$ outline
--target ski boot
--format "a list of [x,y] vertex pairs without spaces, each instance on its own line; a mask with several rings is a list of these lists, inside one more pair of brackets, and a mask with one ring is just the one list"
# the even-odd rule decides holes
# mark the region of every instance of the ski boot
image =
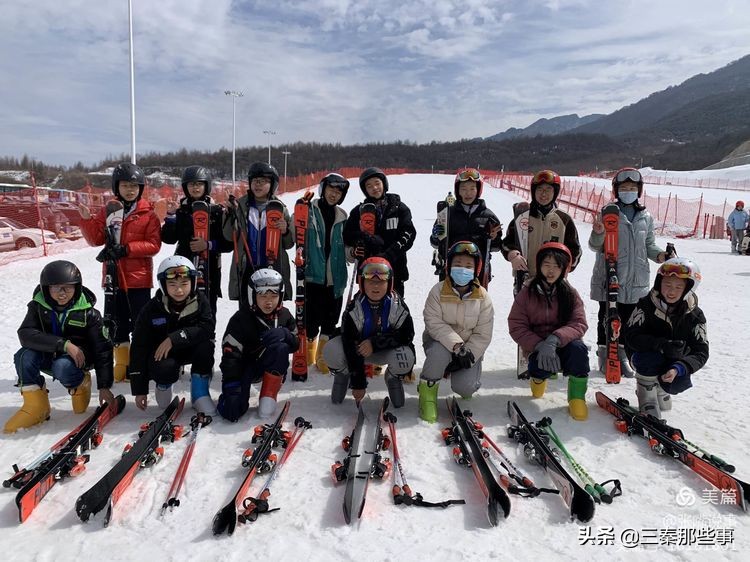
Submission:
[[659,406],[660,412],[670,411],[672,407],[671,395],[664,390],[659,384],[657,387],[657,398]]
[[321,334],[318,339],[317,349],[315,355],[315,363],[319,371],[324,374],[330,374],[330,371],[326,361],[325,360],[323,354],[324,349],[326,345],[329,340],[329,336]]
[[530,378],[529,383],[533,398],[542,398],[546,390],[547,384],[547,379],[542,379]]
[[601,373],[605,373],[606,364],[607,356],[607,345],[598,345],[597,349],[598,369]]
[[658,396],[658,392],[659,384],[656,376],[647,376],[636,373],[635,377],[637,382],[636,393],[640,412],[644,414],[648,414],[658,419],[661,419],[660,406]]
[[620,366],[621,376],[625,378],[632,378],[636,375],[631,366],[629,358],[627,356],[625,349],[623,345],[618,345],[618,357],[620,362]]
[[127,368],[129,365],[129,356],[130,346],[129,342],[124,342],[114,346],[113,352],[114,356],[114,382],[124,382],[127,378]]
[[341,404],[344,400],[346,396],[349,384],[349,374],[346,372],[336,371],[332,371],[334,379],[331,391],[331,401],[335,404]]
[[588,410],[585,397],[588,381],[588,376],[571,376],[568,376],[568,399],[570,416],[577,421],[585,421],[588,417]]
[[191,402],[193,407],[197,412],[201,412],[209,416],[216,416],[216,407],[210,395],[209,387],[211,378],[210,375],[203,375],[195,373],[191,373]]
[[281,374],[274,371],[264,373],[261,385],[259,400],[258,413],[259,418],[264,419],[271,417],[276,410],[277,399],[278,393],[283,383],[283,378]]
[[19,410],[5,423],[3,432],[7,433],[14,433],[19,429],[31,427],[49,419],[50,415],[50,407],[47,388],[35,385],[30,385],[23,388],[21,392],[23,399],[23,403]]
[[390,370],[386,370],[385,376],[388,393],[391,403],[396,408],[402,408],[405,402],[403,383],[401,378],[391,373]]
[[306,361],[308,366],[315,364],[316,360],[316,356],[318,345],[318,338],[308,338],[306,342]]
[[91,396],[91,377],[89,371],[84,371],[84,377],[81,383],[77,387],[68,389],[70,395],[74,413],[79,414],[84,413],[87,409],[89,405]]
[[421,419],[429,423],[436,423],[438,416],[438,408],[437,401],[439,386],[439,381],[428,381],[423,379],[418,383],[419,407],[419,415]]
[[161,384],[157,383],[155,389],[155,395],[156,401],[158,406],[163,409],[167,407],[171,402],[173,397],[172,384]]

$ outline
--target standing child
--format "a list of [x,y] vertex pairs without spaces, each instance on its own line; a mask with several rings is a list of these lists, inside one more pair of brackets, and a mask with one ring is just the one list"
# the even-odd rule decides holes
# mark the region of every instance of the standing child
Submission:
[[[157,254],[161,246],[160,220],[149,202],[142,198],[145,185],[145,176],[140,167],[130,163],[121,163],[115,167],[112,177],[112,191],[124,208],[124,217],[119,235],[119,243],[108,249],[108,257],[117,260],[118,281],[120,289],[117,293],[114,312],[105,310],[105,314],[111,313],[116,320],[116,332],[109,335],[114,343],[114,381],[119,382],[125,380],[129,363],[130,335],[139,313],[150,299],[153,282],[153,256]],[[87,207],[81,205],[80,212],[82,219],[80,226],[83,236],[90,245],[98,246],[106,243],[105,227],[106,211],[104,207],[94,218]]]
[[589,372],[588,349],[582,339],[588,328],[583,302],[578,293],[565,279],[573,258],[565,244],[550,242],[541,245],[536,254],[535,278],[517,294],[508,318],[508,323],[511,337],[529,356],[530,387],[534,398],[541,398],[545,392],[548,378],[560,371],[568,378],[568,395],[569,413],[573,419],[582,421],[587,419],[588,411],[585,399]]
[[373,167],[364,170],[360,176],[359,184],[366,201],[376,205],[376,215],[375,236],[360,231],[360,206],[353,208],[345,224],[343,235],[345,244],[353,249],[353,253],[360,263],[366,259],[375,256],[384,258],[391,264],[395,276],[394,289],[404,299],[404,282],[410,278],[407,263],[407,251],[413,246],[416,235],[416,231],[412,221],[411,211],[396,194],[388,193],[389,188],[388,179],[381,169]]
[[8,434],[43,422],[50,417],[50,403],[42,371],[48,372],[68,389],[75,413],[84,413],[88,407],[91,393],[90,369],[95,367],[100,403],[113,403],[112,344],[106,335],[100,313],[95,309],[96,299],[93,293],[83,285],[80,270],[70,261],[59,260],[48,263],[41,271],[39,284],[33,292],[33,300],[28,303],[28,311],[18,331],[21,349],[13,356],[24,405],[5,423],[4,432]]
[[[252,273],[267,266],[266,245],[267,224],[266,217],[266,208],[270,200],[280,201],[275,195],[279,182],[279,177],[275,168],[269,164],[257,162],[250,166],[248,174],[249,189],[247,193],[234,202],[228,211],[224,220],[223,233],[226,239],[233,242],[234,251],[229,282],[229,299],[242,301],[247,295],[243,288],[247,286]],[[294,235],[290,226],[292,222],[285,206],[282,218],[277,223],[282,235],[280,253],[281,272],[284,282],[284,298],[290,300],[292,296],[289,259],[286,251],[294,246]]]
[[709,356],[709,343],[707,338],[706,319],[699,306],[695,291],[702,280],[698,266],[687,258],[671,258],[659,267],[653,287],[648,295],[640,299],[631,315],[624,333],[625,342],[634,352],[632,358],[636,373],[637,387],[636,391],[640,411],[661,418],[662,413],[671,409],[671,395],[683,392],[692,386],[691,375],[703,367]]
[[415,361],[415,353],[413,345],[414,331],[413,321],[408,308],[394,288],[394,271],[388,261],[380,257],[370,257],[363,262],[358,272],[359,290],[344,312],[341,335],[330,340],[325,348],[324,357],[334,378],[331,394],[332,403],[339,404],[343,402],[348,388],[352,387],[352,395],[357,403],[364,398],[368,384],[365,369],[365,364],[387,365],[385,376],[387,389],[391,402],[396,409],[402,407],[405,401],[403,379],[413,368]]
[[[438,250],[439,264],[444,264],[446,251],[457,241],[473,241],[484,258],[482,271],[478,274],[480,281],[487,280],[487,285],[491,279],[491,267],[488,258],[491,252],[500,250],[502,242],[502,226],[496,215],[488,208],[481,197],[484,182],[479,171],[473,168],[459,170],[454,181],[454,195],[457,201],[447,211],[448,225],[441,224],[437,219],[434,223],[430,240],[432,247]],[[445,279],[446,271],[445,267],[438,267],[438,274],[441,281]]]
[[220,367],[222,372],[222,393],[219,398],[217,408],[222,417],[234,423],[249,409],[250,384],[261,383],[258,411],[258,416],[262,419],[271,417],[275,413],[278,393],[286,377],[290,354],[297,350],[299,344],[294,317],[282,304],[284,296],[284,280],[279,272],[263,268],[252,274],[247,290],[247,296],[242,299],[239,310],[230,318],[222,343],[223,350]]
[[731,253],[742,253],[740,246],[743,240],[745,227],[747,228],[749,219],[748,214],[744,209],[744,201],[738,200],[734,209],[727,218],[727,228],[729,232],[731,240]]
[[[184,169],[182,177],[182,187],[185,197],[180,200],[180,204],[175,213],[168,213],[161,229],[162,242],[169,244],[177,244],[175,255],[183,256],[195,262],[197,255],[208,249],[208,275],[205,281],[209,289],[208,294],[212,311],[215,317],[217,308],[217,300],[221,295],[221,253],[232,251],[232,244],[224,238],[222,232],[224,216],[224,210],[221,205],[213,204],[210,196],[212,184],[212,176],[208,169],[202,166],[190,166]],[[209,241],[195,236],[193,225],[193,202],[204,201],[209,207]]]
[[445,280],[434,285],[428,295],[424,308],[424,322],[423,347],[426,356],[418,387],[420,418],[432,424],[438,417],[437,398],[440,379],[447,375],[450,379],[452,390],[467,400],[480,388],[483,356],[491,341],[494,321],[494,309],[489,293],[481,286],[478,276],[482,268],[482,258],[479,249],[473,242],[461,241],[452,245],[447,254],[447,276]]
[[208,298],[197,290],[197,272],[191,260],[181,256],[171,256],[162,261],[158,269],[157,278],[161,287],[139,315],[133,335],[129,373],[132,391],[138,408],[146,409],[150,380],[154,380],[156,401],[160,408],[165,408],[172,401],[172,385],[178,380],[181,365],[191,364],[191,399],[193,407],[197,411],[212,415],[216,412],[209,394],[209,385],[214,363],[215,331],[215,321]]
[[323,357],[324,348],[334,333],[340,314],[347,283],[348,274],[343,236],[343,228],[348,215],[340,206],[347,194],[350,182],[338,173],[330,173],[323,178],[319,185],[319,198],[311,201],[310,214],[305,243],[305,321],[307,340],[307,365],[315,363],[321,372],[328,374],[329,370]]

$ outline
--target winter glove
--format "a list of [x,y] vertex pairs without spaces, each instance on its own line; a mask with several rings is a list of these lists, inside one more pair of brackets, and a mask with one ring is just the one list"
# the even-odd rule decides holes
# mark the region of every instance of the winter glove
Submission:
[[537,364],[541,370],[554,373],[560,372],[561,367],[560,359],[557,353],[557,349],[559,345],[560,341],[558,337],[554,335],[549,335],[546,339],[540,342],[534,347],[537,354]]
[[444,238],[445,234],[445,227],[443,224],[437,223],[433,226],[432,232],[432,236],[441,240]]
[[105,246],[96,258],[98,262],[114,261],[119,260],[127,255],[127,246],[120,244],[115,244],[110,246]]
[[363,260],[365,257],[366,253],[366,249],[364,243],[360,241],[355,246],[353,252],[354,257],[358,259],[359,260]]
[[284,327],[275,327],[277,328],[272,328],[265,332],[261,336],[261,341],[264,347],[272,347],[282,343],[289,345],[291,345],[292,335],[288,329]]
[[686,342],[683,340],[666,340],[659,345],[659,350],[666,358],[671,360],[680,359],[684,357],[686,350]]
[[231,381],[222,383],[222,393],[219,397],[217,405],[217,409],[221,416],[231,422],[235,422],[249,409],[249,403],[246,399],[243,402],[241,384],[239,381]]
[[473,353],[466,345],[462,345],[458,350],[453,352],[451,360],[446,367],[446,371],[452,372],[467,369],[471,367],[475,360]]

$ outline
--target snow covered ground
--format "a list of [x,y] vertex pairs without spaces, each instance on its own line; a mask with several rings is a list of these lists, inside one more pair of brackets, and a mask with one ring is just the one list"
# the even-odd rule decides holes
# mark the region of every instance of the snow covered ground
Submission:
[[[418,420],[416,385],[407,385],[407,405],[397,412],[400,450],[411,486],[429,501],[463,497],[468,504],[443,510],[393,506],[389,482],[372,482],[361,524],[345,526],[342,514],[343,489],[330,481],[330,464],[344,454],[338,445],[354,423],[355,409],[351,397],[340,407],[329,403],[330,378],[313,371],[307,384],[286,382],[280,398],[292,400],[291,418],[301,415],[313,423],[274,485],[270,504],[282,509],[237,530],[232,538],[211,535],[212,516],[227,502],[245,474],[239,462],[257,421],[253,410],[236,425],[217,419],[199,438],[180,508],[160,519],[159,512],[186,443],[168,444],[161,464],[141,471],[115,508],[113,522],[104,530],[97,520],[83,525],[74,514],[74,501],[117,461],[124,445],[135,438],[139,424],[158,415],[154,404],[144,413],[134,407],[126,384],[114,388],[129,397],[126,410],[104,430],[104,443],[94,452],[83,476],[56,485],[26,523],[18,525],[13,491],[2,490],[0,525],[5,560],[105,559],[242,560],[258,556],[270,560],[464,560],[586,560],[605,556],[612,560],[673,560],[696,559],[746,560],[750,541],[750,521],[733,505],[718,505],[721,496],[687,467],[651,452],[645,440],[616,433],[612,417],[594,405],[595,390],[634,399],[634,380],[607,387],[600,373],[592,370],[589,397],[590,419],[580,424],[567,416],[565,380],[552,381],[543,400],[531,400],[527,384],[515,377],[515,346],[508,335],[506,318],[513,299],[509,264],[496,256],[491,294],[495,304],[494,340],[484,360],[483,387],[467,404],[501,448],[540,486],[552,486],[543,470],[526,462],[521,451],[506,436],[506,401],[516,400],[532,421],[548,415],[570,451],[597,481],[620,478],[624,493],[611,504],[598,506],[594,519],[586,525],[569,521],[562,500],[553,496],[524,499],[512,496],[512,514],[495,529],[487,524],[481,494],[470,471],[455,464],[439,433],[449,419],[442,401],[439,424],[430,425]],[[658,240],[659,245],[674,242],[680,255],[692,257],[701,267],[705,278],[697,293],[708,320],[711,359],[694,378],[694,389],[677,397],[668,421],[683,429],[687,437],[736,465],[738,478],[750,480],[750,428],[744,380],[750,322],[746,298],[750,272],[750,258],[729,254],[729,240]],[[399,193],[412,210],[419,237],[409,255],[411,278],[405,288],[419,337],[423,328],[422,305],[434,280],[429,240],[436,200],[453,187],[451,176],[406,175],[390,177],[391,192]],[[42,266],[56,256],[0,266],[0,290],[4,312],[0,320],[0,422],[6,420],[19,405],[12,357],[18,346],[16,333]],[[1,438],[0,465],[9,477],[11,464],[28,462],[83,419],[72,413],[68,395],[57,382],[49,382],[53,419],[41,426]],[[733,532],[733,541],[723,548],[656,545],[660,534],[688,528],[713,530],[714,536]],[[585,300],[590,329],[584,340],[595,349],[596,308],[588,296],[594,254],[586,248],[580,265],[570,278]],[[81,267],[85,282],[102,299],[97,249],[80,247],[64,255]],[[514,195],[488,187],[483,196],[507,227]],[[372,419],[385,392],[382,379],[373,380],[366,408]],[[235,304],[221,299],[216,330],[221,336]],[[355,179],[344,206],[351,207],[362,199]],[[590,224],[578,225],[584,247],[590,233]],[[177,392],[189,399],[188,381],[179,381]],[[640,546],[628,547],[634,533],[640,534]],[[171,254],[174,248],[165,245],[157,260]],[[216,396],[220,385],[218,376],[211,384]],[[449,395],[448,384],[441,385],[441,398]],[[581,545],[585,534],[597,540]],[[417,344],[418,368],[424,359]],[[296,196],[283,197],[289,205]]]

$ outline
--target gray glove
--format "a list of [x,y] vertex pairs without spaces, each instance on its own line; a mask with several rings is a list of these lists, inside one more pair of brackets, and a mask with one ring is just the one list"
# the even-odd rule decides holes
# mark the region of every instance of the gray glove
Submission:
[[561,367],[560,359],[556,352],[558,346],[560,342],[559,338],[554,335],[549,335],[546,339],[538,343],[535,347],[535,351],[537,354],[537,364],[541,370],[549,372],[556,373],[560,371]]

